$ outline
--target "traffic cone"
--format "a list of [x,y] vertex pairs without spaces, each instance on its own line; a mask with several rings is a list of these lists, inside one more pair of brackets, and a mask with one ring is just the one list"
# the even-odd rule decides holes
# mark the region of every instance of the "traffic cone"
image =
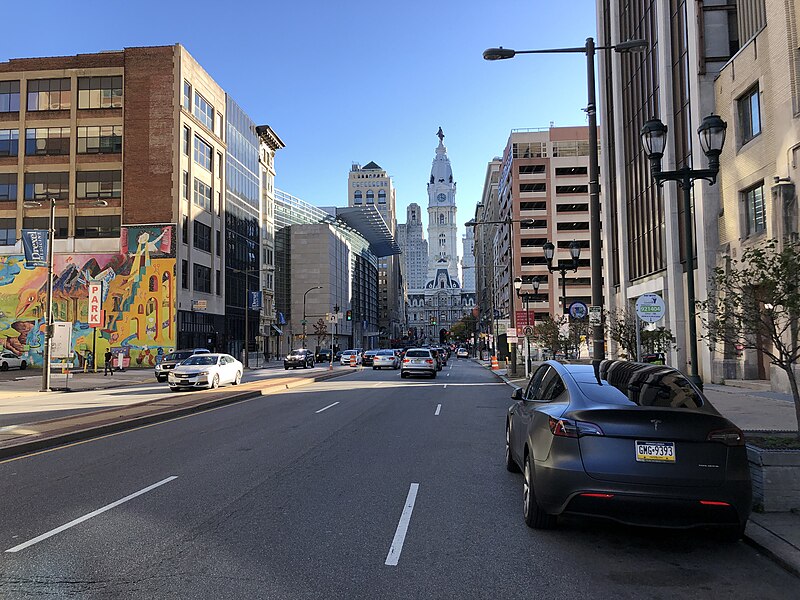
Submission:
[[350,367],[356,367],[357,365],[357,361],[356,356],[355,354],[351,354],[350,359]]
[[498,360],[496,356],[492,356],[491,359],[491,370],[498,370],[499,368]]

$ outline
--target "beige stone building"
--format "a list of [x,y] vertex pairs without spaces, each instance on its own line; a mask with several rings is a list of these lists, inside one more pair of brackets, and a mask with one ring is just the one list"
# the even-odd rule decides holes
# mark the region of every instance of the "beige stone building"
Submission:
[[[798,235],[798,219],[796,183],[800,173],[800,41],[797,26],[800,21],[800,0],[740,0],[738,4],[740,49],[721,70],[715,82],[716,111],[728,124],[727,139],[721,158],[720,180],[722,197],[719,219],[719,259],[722,266],[725,254],[735,259],[745,247],[771,239]],[[738,352],[735,348],[721,348],[714,354],[715,378],[776,379],[772,386],[779,388],[784,385],[775,369],[770,375],[769,359],[759,351]]]

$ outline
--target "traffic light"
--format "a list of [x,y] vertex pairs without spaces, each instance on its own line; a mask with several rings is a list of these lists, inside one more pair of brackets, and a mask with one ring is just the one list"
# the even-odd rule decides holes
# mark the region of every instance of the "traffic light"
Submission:
[[431,318],[430,316],[430,324],[434,326],[437,324],[436,318],[432,316]]
[[346,313],[346,321],[352,321],[352,310],[347,310]]

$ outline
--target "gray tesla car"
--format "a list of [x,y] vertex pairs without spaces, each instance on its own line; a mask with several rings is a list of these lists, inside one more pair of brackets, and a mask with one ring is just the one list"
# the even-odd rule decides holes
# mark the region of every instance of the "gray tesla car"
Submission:
[[751,482],[742,432],[714,408],[703,395],[679,371],[666,366],[607,360],[594,365],[566,365],[552,360],[540,366],[525,389],[516,389],[506,422],[506,466],[509,471],[523,471],[523,514],[528,526],[544,529],[554,527],[560,514],[573,514],[603,517],[630,524],[665,527],[717,526],[728,539],[740,538],[751,510]]

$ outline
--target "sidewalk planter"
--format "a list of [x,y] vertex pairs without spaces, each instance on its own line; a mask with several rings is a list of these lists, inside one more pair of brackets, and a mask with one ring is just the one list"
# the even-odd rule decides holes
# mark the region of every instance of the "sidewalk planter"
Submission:
[[764,449],[748,443],[746,447],[751,474],[754,506],[756,510],[766,512],[787,512],[793,510],[800,510],[800,450],[782,450]]

